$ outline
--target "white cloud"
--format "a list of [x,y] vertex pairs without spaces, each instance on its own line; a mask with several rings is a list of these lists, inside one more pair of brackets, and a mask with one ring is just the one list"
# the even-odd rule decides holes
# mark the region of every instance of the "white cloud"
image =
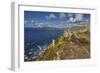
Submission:
[[56,14],[55,16],[52,12],[49,16],[46,16],[47,19],[55,19],[56,18]]
[[37,24],[41,25],[46,24],[41,22]]
[[31,24],[35,24],[37,22],[35,20],[31,20]]
[[72,16],[74,15],[70,15],[70,18],[66,21],[68,22],[72,22],[73,23],[79,21],[77,22],[82,21],[83,21],[83,14],[75,14],[75,17]]
[[82,21],[83,19],[83,14],[75,14],[75,20],[78,21]]
[[69,22],[71,22],[75,19],[72,17],[70,17],[68,21]]
[[68,13],[67,16],[69,17],[73,17],[74,14],[72,13]]
[[38,27],[42,27],[46,25],[48,25],[48,23],[44,22],[38,22],[34,24],[36,25],[34,26]]
[[67,23],[71,22],[75,22],[76,21],[74,17],[70,17],[67,21]]
[[31,27],[36,26],[36,23],[38,23],[34,20],[26,20],[24,21],[25,27]]
[[66,14],[64,13],[60,13],[59,16],[60,19],[62,19],[66,17]]

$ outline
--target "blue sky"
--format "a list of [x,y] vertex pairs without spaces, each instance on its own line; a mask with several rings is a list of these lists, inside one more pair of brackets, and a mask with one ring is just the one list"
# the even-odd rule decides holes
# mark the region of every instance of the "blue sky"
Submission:
[[68,13],[54,12],[44,12],[30,11],[24,11],[24,21],[25,27],[33,27],[31,28],[38,27],[42,27],[47,26],[51,27],[64,28],[70,26],[75,26],[80,24],[76,24],[77,21],[77,23],[80,22],[87,22],[88,21],[89,23],[90,19],[90,14],[78,13]]

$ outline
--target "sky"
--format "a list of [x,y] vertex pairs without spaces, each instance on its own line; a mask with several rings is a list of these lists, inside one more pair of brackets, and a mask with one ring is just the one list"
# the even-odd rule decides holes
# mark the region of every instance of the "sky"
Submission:
[[36,28],[37,26],[37,28],[40,27],[52,27],[61,28],[65,28],[73,26],[80,26],[84,24],[82,23],[89,22],[90,22],[90,14],[78,13],[68,13],[54,12],[46,12],[32,11],[24,11],[24,27]]

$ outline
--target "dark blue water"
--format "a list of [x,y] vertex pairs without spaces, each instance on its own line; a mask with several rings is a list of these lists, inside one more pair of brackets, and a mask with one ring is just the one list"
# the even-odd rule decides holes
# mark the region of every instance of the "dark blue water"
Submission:
[[52,42],[52,40],[57,38],[63,34],[63,30],[61,29],[50,29],[46,30],[48,29],[38,28],[24,28],[24,48],[25,52],[24,53],[25,57],[28,57],[25,59],[29,58],[28,59],[39,54],[40,51],[44,48],[49,47],[47,46],[51,44],[50,43]]

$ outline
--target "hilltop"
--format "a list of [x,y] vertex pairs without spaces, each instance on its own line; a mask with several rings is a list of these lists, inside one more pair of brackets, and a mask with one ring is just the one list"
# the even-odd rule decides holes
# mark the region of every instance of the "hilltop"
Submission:
[[85,24],[81,27],[76,29],[76,28],[65,29],[63,35],[59,37],[55,40],[55,46],[51,46],[48,48],[47,49],[45,52],[35,59],[32,60],[40,60],[38,61],[45,60],[57,60],[72,59],[83,59],[90,58],[90,23],[87,23]]

